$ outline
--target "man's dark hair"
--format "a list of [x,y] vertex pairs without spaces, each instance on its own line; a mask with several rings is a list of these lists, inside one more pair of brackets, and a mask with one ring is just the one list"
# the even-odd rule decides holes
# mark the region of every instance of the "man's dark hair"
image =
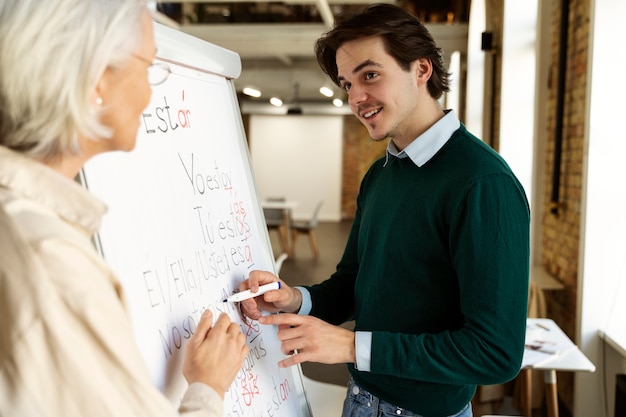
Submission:
[[434,40],[429,32],[419,19],[400,7],[389,4],[376,4],[368,7],[361,13],[340,21],[329,31],[324,34],[316,41],[315,50],[317,60],[322,70],[339,86],[338,71],[336,61],[336,52],[344,43],[365,37],[380,36],[383,40],[387,53],[394,58],[402,69],[408,71],[412,63],[419,58],[425,58],[431,61],[433,69],[432,75],[427,85],[430,95],[435,99],[439,99],[443,93],[449,91],[449,75],[443,64],[442,49],[437,47]]

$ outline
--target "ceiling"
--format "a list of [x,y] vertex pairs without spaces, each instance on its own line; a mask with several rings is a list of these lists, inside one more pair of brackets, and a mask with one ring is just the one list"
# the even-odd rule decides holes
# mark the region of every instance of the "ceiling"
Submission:
[[[324,32],[330,29],[337,15],[360,10],[368,4],[381,2],[378,0],[288,0],[284,2],[272,2],[264,0],[254,2],[237,0],[231,2],[189,0],[182,2],[156,2],[156,17],[159,22],[176,28],[186,33],[238,53],[242,62],[242,73],[235,83],[243,112],[265,112],[283,114],[290,108],[298,107],[306,113],[348,113],[346,106],[338,109],[331,105],[332,98],[324,97],[318,90],[325,85],[335,91],[335,96],[345,100],[343,92],[321,71],[315,59],[313,48],[314,42]],[[402,7],[410,9],[423,20],[447,58],[452,51],[466,52],[467,47],[467,27],[469,0],[433,0],[425,1],[413,0]],[[245,86],[253,86],[262,91],[262,97],[252,98],[240,93]],[[281,109],[269,105],[269,97],[280,97],[285,104]]]

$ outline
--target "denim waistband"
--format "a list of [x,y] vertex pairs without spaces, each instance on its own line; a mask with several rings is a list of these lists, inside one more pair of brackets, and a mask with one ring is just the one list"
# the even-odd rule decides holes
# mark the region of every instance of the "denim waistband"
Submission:
[[[379,413],[373,414],[371,415],[378,415],[381,413],[388,415],[395,415],[401,417],[423,417],[423,416],[397,406],[386,401],[382,400],[356,384],[352,378],[350,378],[347,391],[347,397],[367,407],[378,410]],[[467,404],[463,409],[448,417],[465,416],[472,416],[471,409],[471,404]]]

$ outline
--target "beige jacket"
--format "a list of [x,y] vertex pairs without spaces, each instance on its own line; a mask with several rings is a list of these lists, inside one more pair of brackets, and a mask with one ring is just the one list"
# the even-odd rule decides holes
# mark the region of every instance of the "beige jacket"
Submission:
[[0,417],[59,417],[194,416],[217,417],[223,414],[222,398],[205,384],[192,384],[178,404],[173,405],[152,384],[147,370],[136,345],[120,284],[92,244],[91,239],[107,208],[84,188],[43,165],[0,146]]

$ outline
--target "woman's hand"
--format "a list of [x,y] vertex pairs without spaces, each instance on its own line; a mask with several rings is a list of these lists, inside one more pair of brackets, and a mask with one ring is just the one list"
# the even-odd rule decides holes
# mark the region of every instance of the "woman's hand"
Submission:
[[212,328],[213,316],[211,310],[205,310],[200,319],[195,332],[186,345],[183,367],[183,373],[188,383],[201,382],[210,386],[223,398],[224,394],[228,389],[242,366],[243,362],[249,351],[245,337],[237,324],[232,322],[226,313],[221,313]]

